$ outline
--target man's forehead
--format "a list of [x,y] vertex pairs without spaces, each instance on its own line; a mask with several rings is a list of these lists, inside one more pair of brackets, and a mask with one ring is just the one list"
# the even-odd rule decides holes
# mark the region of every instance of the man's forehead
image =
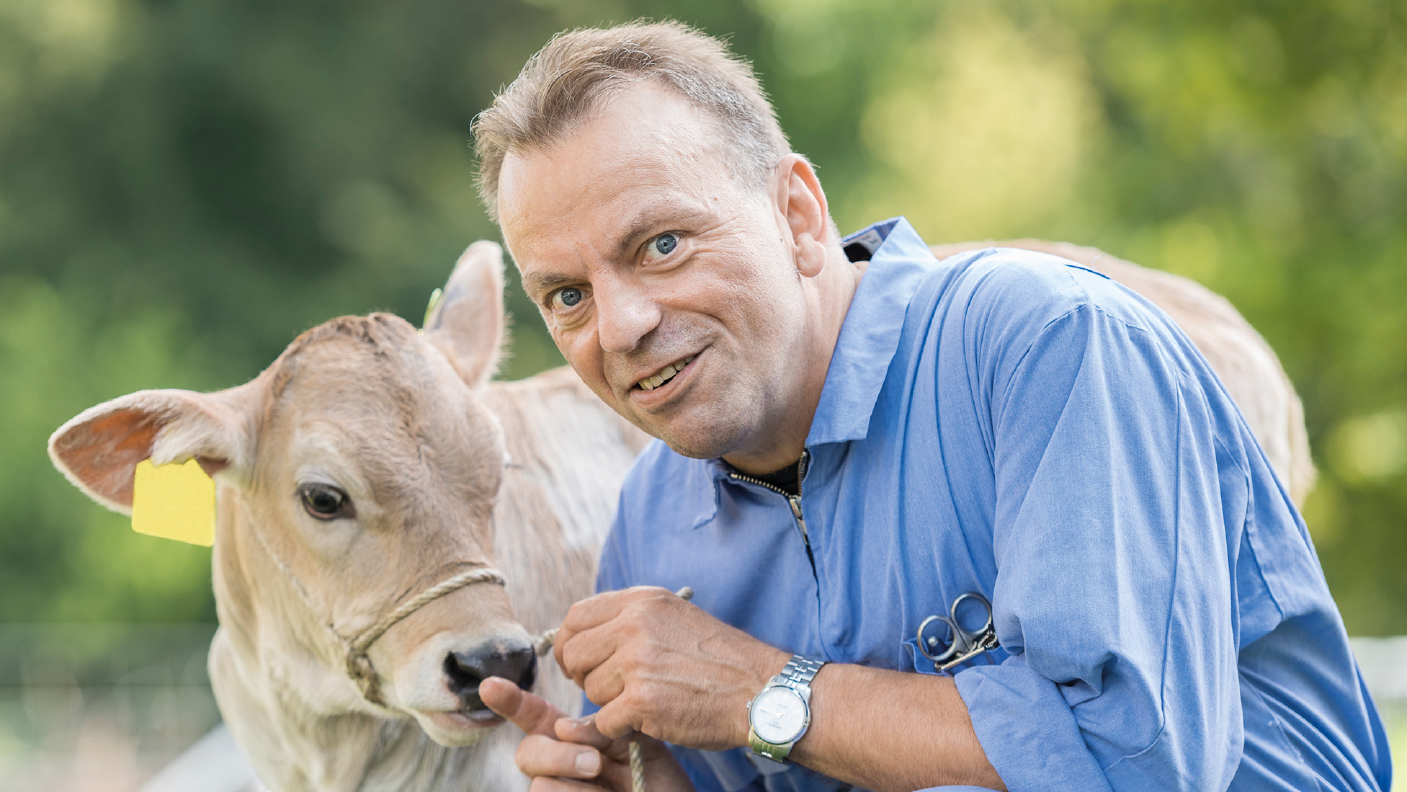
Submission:
[[559,239],[565,227],[575,227],[589,219],[595,236],[609,230],[620,236],[641,222],[644,214],[662,215],[696,212],[707,208],[709,190],[731,180],[716,124],[709,115],[672,91],[648,84],[621,91],[565,136],[544,146],[508,152],[500,169],[499,212],[506,240],[517,261],[530,248]]

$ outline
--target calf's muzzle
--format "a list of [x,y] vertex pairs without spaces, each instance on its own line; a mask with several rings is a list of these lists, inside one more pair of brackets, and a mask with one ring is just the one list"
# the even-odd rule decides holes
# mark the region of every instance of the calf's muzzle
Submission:
[[515,683],[524,690],[530,689],[536,680],[537,668],[536,653],[531,645],[516,647],[490,644],[468,652],[452,652],[445,658],[444,669],[450,691],[457,695],[465,710],[480,710],[486,708],[479,695],[479,684],[488,677],[499,677]]

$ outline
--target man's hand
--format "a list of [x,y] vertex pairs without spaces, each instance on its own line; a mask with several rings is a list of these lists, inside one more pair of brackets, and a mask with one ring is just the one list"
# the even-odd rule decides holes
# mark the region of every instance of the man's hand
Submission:
[[[529,732],[518,752],[518,765],[534,779],[532,792],[572,792],[582,781],[616,792],[629,792],[628,739],[639,739],[645,752],[648,792],[693,792],[685,773],[657,740],[708,751],[745,746],[748,729],[746,704],[785,665],[789,655],[723,623],[663,588],[640,587],[597,595],[572,607],[557,635],[554,648],[561,668],[602,708],[593,721],[567,719],[551,705],[503,680],[484,680],[479,689],[485,703]],[[811,728],[788,757],[818,772],[860,787],[891,792],[954,784],[1004,789],[975,735],[967,710],[951,678],[832,663],[814,677]],[[589,749],[597,759],[581,757]]]
[[788,655],[726,624],[661,587],[637,587],[622,591],[603,593],[573,605],[556,636],[555,655],[562,668],[600,709],[594,727],[608,737],[625,738],[637,732],[677,745],[708,750],[720,750],[745,745],[748,731],[746,704],[785,665]]
[[[632,792],[628,741],[608,738],[597,730],[591,718],[573,719],[547,701],[501,678],[488,678],[480,684],[481,699],[494,711],[527,732],[515,756],[521,771],[531,779],[530,792],[582,792],[584,786],[615,792]],[[660,741],[636,734],[642,748],[648,792],[693,792],[691,781]]]

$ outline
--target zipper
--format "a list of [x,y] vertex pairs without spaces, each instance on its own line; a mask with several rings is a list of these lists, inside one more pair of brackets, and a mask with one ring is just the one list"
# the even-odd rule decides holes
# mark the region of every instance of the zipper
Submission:
[[797,493],[794,495],[776,486],[752,477],[736,472],[729,472],[729,478],[753,484],[775,492],[783,496],[788,502],[804,545],[814,578],[816,577],[816,570],[813,552],[801,507],[801,497],[804,487],[804,481],[809,461],[809,451],[804,451],[798,463],[798,470]]

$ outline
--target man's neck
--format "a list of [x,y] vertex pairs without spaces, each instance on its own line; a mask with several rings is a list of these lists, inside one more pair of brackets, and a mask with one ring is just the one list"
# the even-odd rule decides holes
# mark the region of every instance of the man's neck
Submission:
[[724,455],[723,460],[736,469],[752,477],[770,474],[796,462],[802,455],[823,390],[830,363],[835,351],[846,315],[868,266],[869,261],[851,261],[842,250],[838,235],[831,246],[825,270],[820,274],[812,314],[816,319],[816,335],[812,337],[805,359],[810,362],[804,367],[806,381],[796,390],[783,424],[773,428],[759,448],[743,450]]

